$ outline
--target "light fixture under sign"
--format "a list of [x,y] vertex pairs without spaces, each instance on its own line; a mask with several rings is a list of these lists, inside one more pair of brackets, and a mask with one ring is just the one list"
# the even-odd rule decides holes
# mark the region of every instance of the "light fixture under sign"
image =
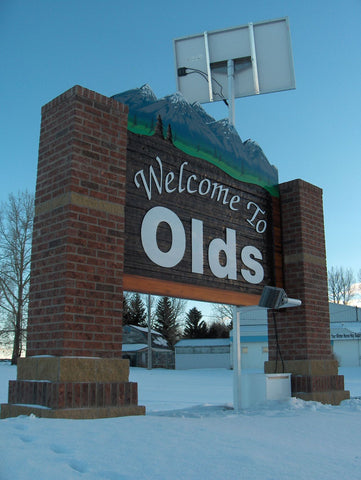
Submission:
[[265,286],[262,293],[258,306],[263,308],[272,309],[286,308],[300,306],[302,302],[297,299],[289,298],[284,290],[281,288]]

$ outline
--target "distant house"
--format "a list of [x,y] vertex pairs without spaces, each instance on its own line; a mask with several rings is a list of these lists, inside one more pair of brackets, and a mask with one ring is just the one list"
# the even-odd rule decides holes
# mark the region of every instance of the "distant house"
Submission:
[[360,308],[353,306],[329,303],[331,323],[331,341],[333,352],[341,367],[361,366],[361,316]]
[[230,339],[218,338],[208,338],[204,339],[183,339],[176,343],[175,348],[175,369],[181,369],[215,368],[230,368]]
[[[129,359],[131,366],[147,368],[148,364],[148,328],[131,325],[123,325],[122,358]],[[152,358],[152,368],[174,368],[174,352],[170,349],[169,349],[166,341],[162,335],[154,330],[151,330],[151,334],[152,340],[151,344]]]
[[[231,338],[225,339],[218,338],[202,339],[185,339],[178,342],[175,346],[175,361],[176,369],[207,368],[233,368],[232,343],[232,332],[229,333]],[[242,369],[263,369],[264,362],[268,360],[268,338],[267,315],[266,310],[256,310],[241,316],[241,323],[240,327],[241,341]]]

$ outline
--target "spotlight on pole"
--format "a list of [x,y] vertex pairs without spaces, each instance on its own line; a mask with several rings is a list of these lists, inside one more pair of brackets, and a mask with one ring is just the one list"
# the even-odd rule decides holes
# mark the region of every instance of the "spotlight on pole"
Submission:
[[265,286],[262,293],[258,306],[264,308],[271,309],[275,309],[293,307],[300,306],[302,302],[298,299],[288,298],[286,292],[281,288]]

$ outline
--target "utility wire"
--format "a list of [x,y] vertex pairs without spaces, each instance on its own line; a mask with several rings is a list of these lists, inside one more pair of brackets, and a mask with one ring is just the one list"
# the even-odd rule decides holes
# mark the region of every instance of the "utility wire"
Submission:
[[[189,74],[198,74],[204,79],[208,82],[208,75],[207,73],[200,70],[188,67],[183,67],[182,69],[184,73],[180,76],[183,76]],[[223,87],[212,75],[211,77],[212,81],[218,85],[220,89],[220,93],[216,92],[213,89],[212,91],[215,96],[219,96],[226,104],[228,107],[228,103],[223,93]],[[189,72],[186,70],[190,70]]]
[[275,372],[273,373],[277,373],[278,355],[279,354],[282,364],[282,373],[286,372],[285,371],[284,365],[284,361],[282,355],[279,343],[278,332],[276,318],[276,314],[275,310],[272,311],[273,317],[275,334],[276,346],[276,359]]

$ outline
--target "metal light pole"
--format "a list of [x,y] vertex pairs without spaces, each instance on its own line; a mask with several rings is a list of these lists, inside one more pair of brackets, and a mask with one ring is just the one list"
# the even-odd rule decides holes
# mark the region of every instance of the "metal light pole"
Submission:
[[233,402],[234,410],[238,412],[241,406],[241,356],[240,333],[240,307],[233,306],[233,364]]
[[229,121],[234,127],[235,125],[235,102],[234,81],[234,62],[232,59],[227,61],[227,66],[228,88],[228,93],[229,115]]
[[147,365],[148,370],[152,370],[152,344],[151,325],[151,296],[152,295],[148,294],[148,367]]

